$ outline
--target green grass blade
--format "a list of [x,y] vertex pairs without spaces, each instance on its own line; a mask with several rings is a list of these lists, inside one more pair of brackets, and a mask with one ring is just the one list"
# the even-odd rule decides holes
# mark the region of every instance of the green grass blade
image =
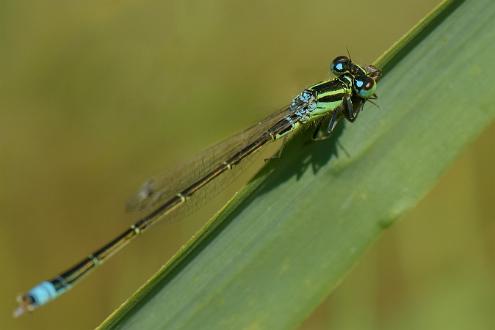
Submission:
[[439,177],[467,143],[473,140],[495,117],[490,78],[495,76],[495,68],[491,63],[494,56],[495,8],[489,0],[461,2],[446,1],[381,58],[377,63],[386,69],[386,75],[379,84],[379,110],[369,105],[354,125],[340,126],[334,140],[308,144],[308,132],[295,137],[285,149],[282,159],[270,162],[254,180],[171,261],[154,277],[102,324],[102,328],[113,327],[129,329],[283,329],[296,327],[335,288],[374,239],[406,210],[414,206],[435,184]]

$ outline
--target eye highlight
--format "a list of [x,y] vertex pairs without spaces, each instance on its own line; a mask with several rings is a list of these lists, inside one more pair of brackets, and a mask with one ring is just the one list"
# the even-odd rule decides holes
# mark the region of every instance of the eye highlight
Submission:
[[371,97],[375,94],[376,89],[376,85],[375,81],[371,78],[367,76],[358,76],[354,78],[353,85],[355,92],[361,97],[367,99]]
[[330,66],[332,73],[336,75],[337,76],[339,76],[349,71],[350,61],[350,59],[344,56],[340,56],[335,58],[332,62]]

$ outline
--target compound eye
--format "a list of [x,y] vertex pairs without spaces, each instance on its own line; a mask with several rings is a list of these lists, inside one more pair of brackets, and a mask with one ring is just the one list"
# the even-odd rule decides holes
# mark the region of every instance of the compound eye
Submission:
[[331,64],[331,70],[335,75],[339,76],[349,71],[350,59],[344,56],[339,56],[334,59]]
[[367,99],[371,97],[375,94],[376,89],[376,85],[375,81],[371,78],[367,76],[358,76],[354,78],[353,86],[356,93],[361,97],[365,99]]

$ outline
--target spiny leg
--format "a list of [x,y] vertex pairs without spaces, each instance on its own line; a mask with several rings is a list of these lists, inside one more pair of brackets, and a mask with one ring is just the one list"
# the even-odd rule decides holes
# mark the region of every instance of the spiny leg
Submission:
[[349,96],[345,96],[343,100],[343,114],[345,117],[349,122],[353,122],[355,121],[360,110],[360,106],[354,107],[353,101],[351,97]]
[[336,126],[338,120],[339,112],[336,110],[332,112],[332,115],[328,124],[327,129],[327,133],[330,135],[332,133]]
[[[341,114],[350,122],[354,122],[356,119],[359,113],[363,108],[364,104],[364,100],[357,96],[354,95],[350,96],[346,96],[344,97],[341,111],[333,111],[331,116],[328,121],[327,125],[323,125],[327,120],[323,120],[319,122],[315,131],[313,135],[313,140],[318,141],[328,139],[335,128],[340,114]],[[326,128],[322,127],[326,126]]]
[[313,134],[312,139],[315,141],[319,141],[327,139],[330,137],[332,132],[335,128],[338,121],[339,116],[340,112],[336,110],[332,112],[332,114],[329,118],[321,120],[317,125],[317,126]]

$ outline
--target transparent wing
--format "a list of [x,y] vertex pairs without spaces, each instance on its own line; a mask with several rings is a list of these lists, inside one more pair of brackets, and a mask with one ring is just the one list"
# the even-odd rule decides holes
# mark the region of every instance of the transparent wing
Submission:
[[[289,108],[288,106],[274,113],[247,129],[208,148],[203,151],[190,161],[181,165],[174,170],[152,177],[144,183],[138,191],[128,201],[126,207],[128,211],[145,211],[154,209],[164,202],[191,185],[220,164],[231,157],[243,147],[256,139],[264,132],[274,124],[289,113]],[[228,180],[240,174],[243,164],[247,161],[243,161],[240,165],[235,167],[234,169],[223,174],[211,184],[198,192],[202,195],[207,191],[212,191],[211,187],[215,187],[222,186]],[[196,195],[194,200],[198,199]]]

